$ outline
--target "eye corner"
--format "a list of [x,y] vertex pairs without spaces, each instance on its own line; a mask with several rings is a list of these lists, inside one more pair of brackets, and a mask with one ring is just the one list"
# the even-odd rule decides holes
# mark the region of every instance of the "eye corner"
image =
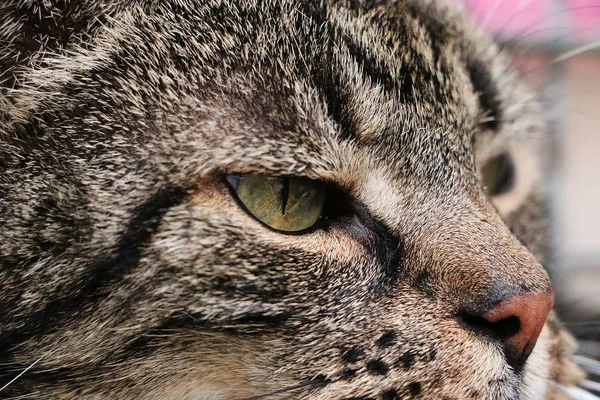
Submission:
[[223,176],[224,181],[235,191],[237,190],[238,185],[241,178],[241,174],[227,174]]

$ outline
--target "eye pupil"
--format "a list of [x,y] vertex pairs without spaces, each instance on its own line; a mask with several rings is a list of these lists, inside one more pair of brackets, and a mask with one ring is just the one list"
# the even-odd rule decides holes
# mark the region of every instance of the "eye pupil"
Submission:
[[497,196],[506,193],[511,190],[515,182],[515,167],[512,158],[506,152],[488,161],[482,170],[482,179],[485,192],[490,196]]
[[289,178],[285,177],[281,178],[282,182],[281,193],[282,207],[282,215],[285,215],[286,208],[288,201],[289,197],[290,185]]

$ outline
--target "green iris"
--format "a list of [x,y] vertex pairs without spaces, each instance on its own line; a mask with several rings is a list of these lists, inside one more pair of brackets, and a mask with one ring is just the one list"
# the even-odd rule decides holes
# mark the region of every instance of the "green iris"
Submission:
[[485,192],[490,196],[496,196],[507,192],[512,189],[515,179],[515,170],[513,162],[511,158],[508,154],[502,154],[488,161],[482,170],[482,181]]
[[304,178],[267,176],[252,174],[243,174],[241,175],[230,175],[227,179],[232,186],[240,200],[249,212],[257,219],[273,229],[286,232],[299,232],[311,228],[318,220],[322,213],[325,201],[325,189],[323,183]]

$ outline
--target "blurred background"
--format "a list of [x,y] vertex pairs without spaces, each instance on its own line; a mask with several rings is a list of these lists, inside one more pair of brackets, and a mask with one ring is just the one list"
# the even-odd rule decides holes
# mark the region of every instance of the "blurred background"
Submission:
[[515,65],[522,73],[525,79],[538,91],[545,106],[552,136],[552,151],[553,173],[549,176],[552,198],[555,258],[549,267],[557,293],[557,309],[569,328],[579,339],[581,355],[579,361],[591,375],[587,387],[600,395],[600,363],[592,359],[600,360],[600,0],[464,0],[473,17],[497,38],[504,48],[513,54]]

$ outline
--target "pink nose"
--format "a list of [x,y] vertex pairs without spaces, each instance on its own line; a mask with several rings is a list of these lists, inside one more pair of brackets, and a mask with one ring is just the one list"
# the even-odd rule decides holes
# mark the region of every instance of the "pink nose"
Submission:
[[[552,288],[540,294],[527,294],[515,295],[501,302],[480,316],[485,320],[488,321],[492,330],[501,333],[498,337],[502,340],[507,361],[513,368],[518,369],[522,367],[531,353],[543,328],[549,314],[554,304],[554,294]],[[513,329],[507,329],[510,325]]]

